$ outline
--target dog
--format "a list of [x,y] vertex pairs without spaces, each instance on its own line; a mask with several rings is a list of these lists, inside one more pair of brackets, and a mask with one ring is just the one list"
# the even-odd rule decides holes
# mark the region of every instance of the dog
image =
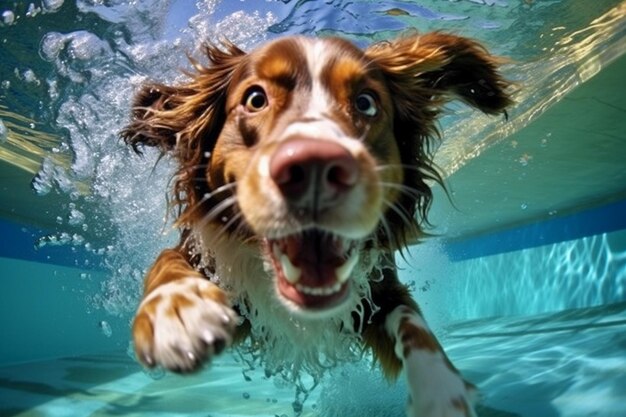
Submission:
[[143,299],[135,316],[132,331],[136,356],[142,364],[184,373],[197,370],[231,344],[244,343],[260,353],[268,373],[321,375],[327,368],[370,351],[387,378],[394,380],[404,368],[409,394],[407,416],[415,417],[474,416],[475,387],[460,376],[426,323],[408,288],[397,277],[393,253],[423,239],[432,194],[430,186],[443,180],[432,161],[434,142],[439,136],[436,121],[447,101],[457,98],[487,114],[505,114],[512,102],[509,83],[500,73],[501,61],[472,39],[436,32],[424,34],[412,33],[362,49],[341,38],[286,37],[271,41],[248,54],[227,41],[204,45],[208,66],[193,60],[188,82],[179,85],[145,84],[137,94],[131,120],[120,135],[140,154],[144,146],[155,147],[178,162],[171,195],[182,237],[177,247],[164,250],[146,274]]

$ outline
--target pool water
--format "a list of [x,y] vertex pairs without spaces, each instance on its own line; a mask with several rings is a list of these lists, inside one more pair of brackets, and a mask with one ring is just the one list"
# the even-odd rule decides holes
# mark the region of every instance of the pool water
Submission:
[[626,187],[625,142],[626,2],[613,0],[589,2],[512,0],[404,1],[187,0],[153,1],[46,0],[0,3],[0,345],[0,416],[242,416],[403,417],[406,385],[387,383],[368,357],[332,370],[316,385],[304,374],[297,385],[266,373],[238,350],[229,350],[198,374],[182,376],[140,368],[129,344],[130,322],[138,301],[143,274],[158,252],[178,239],[165,214],[165,192],[173,167],[150,152],[140,160],[121,145],[115,134],[128,119],[131,93],[148,78],[169,82],[182,81],[186,53],[197,54],[201,39],[225,37],[246,48],[284,34],[341,35],[361,45],[392,37],[409,28],[451,31],[481,40],[492,52],[512,59],[503,71],[520,86],[508,121],[484,116],[453,103],[440,123],[444,138],[435,158],[450,187],[450,198],[438,188],[432,212],[433,237],[398,257],[401,279],[410,285],[429,322],[456,366],[481,389],[479,416],[560,417],[626,417]]

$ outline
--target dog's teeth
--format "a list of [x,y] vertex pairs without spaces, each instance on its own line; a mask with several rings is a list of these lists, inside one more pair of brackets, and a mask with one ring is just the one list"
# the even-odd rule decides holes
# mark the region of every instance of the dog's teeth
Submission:
[[330,287],[309,287],[298,284],[296,284],[296,287],[299,292],[309,295],[318,296],[329,296],[338,292],[341,290],[342,284],[338,282],[334,286]]
[[336,269],[336,273],[337,279],[340,284],[346,282],[349,278],[355,266],[358,261],[358,251],[353,250],[351,254],[345,262],[345,263]]
[[293,284],[299,281],[301,276],[301,270],[292,264],[287,255],[281,253],[280,260],[283,272],[285,278],[289,283]]

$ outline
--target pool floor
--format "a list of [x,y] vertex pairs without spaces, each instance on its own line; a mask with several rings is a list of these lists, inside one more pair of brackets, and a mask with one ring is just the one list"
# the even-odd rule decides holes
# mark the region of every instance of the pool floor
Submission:
[[[484,417],[507,416],[541,417],[580,416],[622,417],[626,415],[626,303],[563,312],[539,316],[474,320],[453,325],[442,335],[443,343],[452,359],[468,378],[481,388],[482,398],[477,414]],[[234,355],[225,355],[201,373],[185,376],[167,374],[158,379],[148,376],[125,352],[76,357],[0,367],[0,416],[197,416],[210,417],[237,416],[293,416],[294,389],[267,378],[259,371],[244,375]],[[366,363],[347,367],[325,379],[305,402],[302,416],[344,417],[357,415],[371,417],[402,417],[404,407],[404,385],[390,386]]]

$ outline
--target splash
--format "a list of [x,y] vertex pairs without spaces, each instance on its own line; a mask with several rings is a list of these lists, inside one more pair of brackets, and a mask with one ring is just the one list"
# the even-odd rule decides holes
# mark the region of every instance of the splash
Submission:
[[[135,309],[146,269],[161,250],[176,243],[178,236],[167,216],[166,193],[175,168],[167,158],[157,163],[158,153],[148,149],[142,158],[132,154],[119,140],[117,133],[127,123],[134,93],[147,79],[176,84],[185,78],[179,69],[187,67],[186,54],[197,54],[198,46],[208,39],[215,40],[224,33],[244,46],[264,40],[267,27],[275,21],[271,14],[237,12],[215,19],[216,1],[201,1],[196,4],[197,11],[173,38],[164,39],[164,29],[169,10],[169,2],[156,3],[151,1],[102,3],[84,0],[76,2],[79,13],[96,13],[111,29],[105,33],[86,30],[44,33],[40,43],[39,56],[52,66],[53,72],[45,80],[50,98],[55,102],[56,126],[65,133],[65,139],[56,147],[72,154],[71,164],[60,164],[51,157],[45,157],[31,187],[40,195],[57,193],[69,195],[68,215],[58,223],[79,232],[64,231],[39,238],[36,247],[57,246],[80,246],[87,251],[102,257],[99,267],[109,272],[109,279],[102,283],[102,292],[91,297],[92,307],[103,308],[112,314],[127,316]],[[62,2],[47,2],[44,8],[49,11],[61,8]],[[26,77],[35,83],[34,72]]]

